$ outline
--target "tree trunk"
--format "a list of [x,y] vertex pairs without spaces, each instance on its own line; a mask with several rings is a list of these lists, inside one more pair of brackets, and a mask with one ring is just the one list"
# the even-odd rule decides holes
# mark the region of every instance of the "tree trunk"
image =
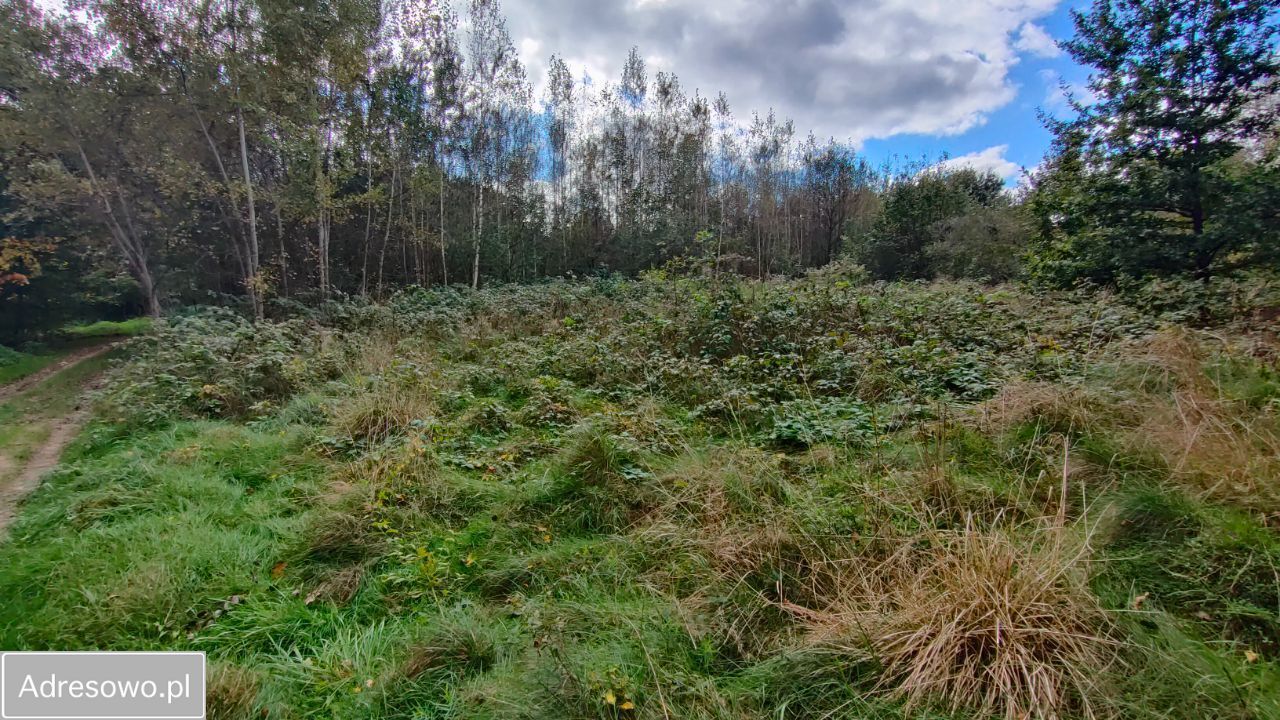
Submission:
[[449,286],[446,250],[445,209],[445,198],[446,180],[442,162],[440,168],[439,203],[439,216],[440,250],[442,274],[442,285]]
[[479,186],[479,196],[477,216],[477,229],[473,241],[472,289],[478,289],[479,280],[481,240],[484,228],[484,203],[485,195],[483,182]]
[[[161,307],[153,276],[150,269],[145,245],[139,237],[129,220],[127,230],[119,223],[111,200],[102,187],[82,145],[77,140],[77,148],[89,180],[90,187],[101,203],[105,212],[105,217],[113,243],[121,254],[127,268],[138,283],[143,295],[144,308],[148,316],[155,318],[161,315]],[[121,196],[122,209],[127,212],[127,204],[122,193],[117,186],[117,193]]]
[[242,110],[238,104],[236,111],[242,170],[248,209],[248,238],[249,242],[246,253],[247,275],[245,282],[253,308],[254,318],[259,321],[263,319],[263,307],[259,284],[259,249],[256,225],[256,208],[247,152],[247,143]]
[[393,161],[392,170],[393,170],[389,188],[388,206],[386,226],[384,230],[384,239],[380,249],[377,286],[377,296],[380,300],[383,295],[383,276],[387,246],[388,246],[392,222],[392,215],[395,196],[398,167]]

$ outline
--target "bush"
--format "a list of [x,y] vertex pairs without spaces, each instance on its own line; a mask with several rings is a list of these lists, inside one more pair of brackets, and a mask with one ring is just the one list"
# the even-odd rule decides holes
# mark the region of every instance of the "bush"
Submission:
[[116,369],[103,397],[108,416],[149,425],[175,416],[204,417],[241,417],[282,402],[309,383],[337,376],[347,349],[341,338],[307,321],[263,322],[255,325],[227,309],[206,308],[156,324],[154,332],[130,343],[135,360]]
[[1117,659],[1118,643],[1111,638],[1111,625],[1088,586],[1088,551],[1069,541],[1061,524],[1047,527],[1038,547],[999,531],[980,530],[971,525],[960,531],[926,533],[926,549],[905,548],[849,585],[857,590],[844,601],[835,624],[859,643],[865,633],[885,671],[881,683],[912,705],[937,703],[955,710],[970,708],[1007,718],[1056,718],[1073,711],[1089,717],[1100,699],[1105,670]]
[[103,337],[119,337],[140,335],[149,332],[153,326],[153,319],[144,317],[122,321],[99,321],[83,325],[66,326],[60,331],[62,335],[75,339],[81,339]]

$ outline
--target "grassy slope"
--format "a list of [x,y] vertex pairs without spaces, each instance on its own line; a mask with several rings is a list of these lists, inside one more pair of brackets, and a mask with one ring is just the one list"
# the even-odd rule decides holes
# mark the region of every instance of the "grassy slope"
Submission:
[[0,346],[0,356],[4,361],[0,366],[0,385],[15,381],[33,374],[61,359],[70,350],[104,338],[132,337],[145,334],[153,327],[153,321],[149,318],[136,318],[126,321],[98,321],[90,324],[67,326],[60,331],[61,336],[65,339],[67,347],[61,347],[57,352],[44,352],[33,354],[19,353]]
[[[986,644],[983,621],[965,626],[957,599],[1008,612],[974,580],[1055,606],[1052,616],[1014,614],[1047,641],[1019,640],[1049,676],[1072,657],[1088,682],[1060,682],[1062,713],[1083,715],[1079,685],[1095,712],[1133,717],[1278,717],[1279,543],[1261,519],[1280,508],[1264,483],[1276,483],[1275,371],[1240,354],[1205,350],[1184,335],[1108,350],[1097,329],[1113,308],[976,295],[965,289],[894,289],[880,299],[825,282],[732,301],[699,287],[667,286],[625,301],[590,293],[566,303],[532,289],[468,312],[457,331],[425,339],[426,320],[355,345],[335,380],[293,378],[298,391],[280,391],[280,376],[321,365],[314,355],[270,375],[242,348],[200,371],[164,359],[162,370],[190,380],[129,398],[129,407],[184,398],[139,429],[119,407],[77,445],[64,469],[33,496],[0,557],[0,646],[31,648],[194,648],[210,652],[214,717],[444,717],[982,717],[981,690],[899,695],[904,669],[930,660],[916,645],[895,655],[892,632],[921,630],[940,617]],[[1076,649],[1061,639],[1076,626],[1108,641]],[[1093,550],[1082,562],[1063,550],[1086,538]],[[1031,317],[1030,327],[1002,329],[1011,313]],[[214,414],[228,419],[154,419]],[[134,381],[160,372],[142,365]]]
[[106,337],[128,337],[142,335],[151,330],[153,326],[153,319],[146,317],[140,317],[124,321],[108,321],[104,320],[81,325],[74,325],[65,327],[59,332],[64,336],[74,339],[101,338]]

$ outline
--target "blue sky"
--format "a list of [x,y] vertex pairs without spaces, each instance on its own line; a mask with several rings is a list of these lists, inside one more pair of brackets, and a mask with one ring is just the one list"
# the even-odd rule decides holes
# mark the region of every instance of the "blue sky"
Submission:
[[[1061,117],[1063,108],[1056,91],[1059,78],[1077,87],[1087,81],[1088,71],[1076,64],[1065,52],[1052,59],[1025,52],[1009,72],[1010,81],[1018,90],[1013,100],[986,115],[985,122],[959,135],[941,136],[934,134],[902,134],[882,139],[869,139],[863,144],[862,153],[877,163],[897,157],[935,159],[945,155],[954,158],[981,154],[994,148],[1008,146],[1002,156],[1016,166],[1031,168],[1040,162],[1051,141],[1051,136],[1037,117],[1040,109]],[[1074,32],[1069,9],[1083,9],[1089,4],[1081,0],[1063,3],[1051,14],[1036,22],[1055,39],[1069,39]]]

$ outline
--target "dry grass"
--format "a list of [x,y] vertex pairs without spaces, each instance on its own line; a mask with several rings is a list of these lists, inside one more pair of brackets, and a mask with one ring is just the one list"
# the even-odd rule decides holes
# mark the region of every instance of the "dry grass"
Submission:
[[[1089,434],[1111,438],[1129,457],[1167,473],[1168,480],[1196,496],[1227,503],[1261,514],[1270,525],[1280,521],[1280,422],[1273,411],[1248,407],[1244,401],[1230,399],[1205,370],[1209,355],[1205,342],[1185,329],[1176,328],[1157,333],[1117,353],[1111,361],[1118,374],[1105,385],[1095,382],[1090,390],[1046,383],[1015,382],[975,410],[974,423],[983,432],[999,434],[1033,422],[1047,435],[1061,434],[1072,437]],[[1086,468],[1082,459],[1074,459],[1073,472]]]
[[316,515],[303,534],[301,556],[315,561],[345,563],[359,562],[371,557],[377,557],[385,548],[385,538],[373,529],[367,517],[357,509],[338,506]]
[[348,604],[359,589],[366,571],[364,563],[357,563],[342,568],[322,579],[305,598],[306,604],[310,604],[318,601],[332,603],[339,606]]
[[361,394],[351,401],[340,406],[334,413],[334,423],[338,431],[354,439],[378,443],[405,431],[414,420],[423,420],[431,416],[436,410],[430,389],[403,382],[393,382],[380,386],[369,392]]
[[1141,421],[1128,428],[1125,441],[1136,452],[1152,453],[1163,460],[1172,481],[1197,496],[1208,497],[1263,514],[1270,523],[1280,520],[1280,426],[1273,413],[1250,408],[1243,402],[1228,398],[1204,370],[1206,353],[1185,329],[1157,334],[1141,345],[1131,358],[1169,389],[1151,394]]
[[255,716],[254,711],[259,692],[259,680],[251,671],[233,665],[219,664],[210,668],[208,675],[207,706],[207,717],[211,720],[246,720]]
[[968,708],[1008,718],[1056,718],[1072,714],[1094,717],[1102,679],[1118,654],[1109,621],[1088,589],[1088,541],[1074,542],[1058,517],[1037,531],[1038,545],[1017,541],[1012,533],[979,530],[971,523],[959,532],[928,531],[925,542],[907,545],[880,563],[845,563],[846,582],[843,593],[830,608],[810,620],[814,642],[838,644],[859,655],[869,645],[885,669],[880,685],[911,707],[934,703],[955,710]]
[[1105,412],[1117,409],[1085,388],[1063,386],[1044,382],[1016,381],[1004,386],[995,397],[977,406],[974,412],[977,426],[985,432],[996,433],[1008,431],[1020,425],[1035,422],[1048,432],[1075,434],[1098,426]]
[[1272,523],[1280,518],[1280,433],[1267,416],[1242,408],[1236,403],[1207,396],[1194,390],[1175,391],[1170,401],[1152,406],[1147,417],[1128,437],[1131,446],[1156,452],[1164,461],[1173,481],[1198,496],[1209,497],[1263,513]]

